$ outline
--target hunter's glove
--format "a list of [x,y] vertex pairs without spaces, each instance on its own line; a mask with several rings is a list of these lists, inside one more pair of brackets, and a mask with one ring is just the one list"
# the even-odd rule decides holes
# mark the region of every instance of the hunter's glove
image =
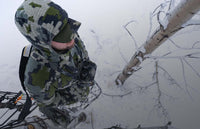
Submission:
[[90,81],[94,81],[95,76],[96,72],[96,68],[97,68],[96,64],[89,60],[85,61],[83,61],[82,64],[80,71],[79,79],[82,81],[88,81],[86,82]]

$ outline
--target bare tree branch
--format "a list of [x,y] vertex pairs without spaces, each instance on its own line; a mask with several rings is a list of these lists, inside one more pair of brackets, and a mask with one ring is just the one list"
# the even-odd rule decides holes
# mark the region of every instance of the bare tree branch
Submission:
[[138,70],[137,68],[135,71],[135,67],[139,67],[143,60],[146,60],[145,55],[151,54],[151,53],[171,36],[177,32],[179,30],[183,28],[182,25],[188,21],[190,19],[191,19],[194,14],[199,11],[200,7],[200,1],[198,0],[183,0],[173,12],[168,15],[167,16],[168,21],[166,27],[166,29],[162,29],[161,27],[158,29],[157,30],[146,43],[142,45],[139,49],[134,55],[131,59],[129,63],[127,64],[123,70],[123,72],[119,74],[115,81],[117,85],[123,84],[128,77],[132,75],[132,73]]

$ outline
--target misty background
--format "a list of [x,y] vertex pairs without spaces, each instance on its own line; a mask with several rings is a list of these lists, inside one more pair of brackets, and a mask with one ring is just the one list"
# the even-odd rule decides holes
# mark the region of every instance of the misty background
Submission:
[[[200,120],[200,82],[198,74],[200,72],[199,59],[187,59],[196,71],[196,74],[187,63],[181,63],[180,58],[164,58],[148,59],[141,64],[142,69],[133,74],[125,83],[122,87],[118,87],[114,84],[114,80],[132,56],[136,51],[136,47],[133,41],[123,26],[130,21],[134,21],[128,27],[140,47],[146,40],[149,33],[150,23],[150,16],[156,7],[167,0],[83,0],[53,0],[67,11],[70,18],[80,21],[82,24],[79,30],[80,36],[84,42],[88,51],[90,57],[98,66],[96,78],[104,93],[111,95],[122,95],[131,92],[123,97],[112,97],[102,94],[99,99],[94,102],[88,107],[87,112],[92,112],[93,116],[93,125],[95,129],[99,129],[109,127],[117,124],[129,128],[135,128],[140,124],[143,126],[150,126],[165,125],[168,121],[172,121],[172,126],[176,129],[198,129]],[[22,48],[29,43],[20,33],[15,25],[14,20],[15,11],[24,0],[3,0],[0,5],[1,18],[0,25],[0,37],[1,41],[0,54],[0,90],[7,91],[17,91],[22,90],[18,76],[18,69]],[[188,53],[200,52],[200,44],[196,41],[200,41],[200,27],[196,26],[192,26],[179,32],[171,38],[176,44],[184,48],[190,48],[194,45],[194,49],[180,49],[169,41],[160,46],[152,55],[159,57],[171,51],[170,57],[175,57],[184,55]],[[153,75],[155,71],[155,64],[156,60],[162,68],[166,69],[171,76],[178,84],[178,86],[170,81],[168,75],[160,69],[159,73],[160,89],[162,92],[160,99],[162,103],[162,108],[158,104],[158,89],[156,85],[148,86],[154,82]],[[91,123],[84,123],[80,125],[81,128],[92,128]],[[152,22],[153,31],[158,25],[155,17]]]

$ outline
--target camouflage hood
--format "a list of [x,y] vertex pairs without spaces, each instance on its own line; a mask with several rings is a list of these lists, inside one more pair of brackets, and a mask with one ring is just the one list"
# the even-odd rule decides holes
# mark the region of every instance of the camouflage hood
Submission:
[[[79,37],[77,31],[81,23],[72,19],[68,18],[68,14],[61,7],[50,0],[25,0],[22,4],[17,10],[15,16],[15,23],[19,30],[28,40],[33,46],[30,56],[33,60],[37,62],[35,65],[41,65],[46,66],[59,72],[63,73],[67,75],[77,74],[77,70],[80,68],[76,62],[88,58],[87,52],[83,43]],[[60,53],[54,50],[51,46],[51,42],[53,39],[66,25],[70,25],[70,27],[74,34],[75,46],[69,50],[63,53]],[[34,65],[31,61],[26,65]]]
[[33,46],[39,49],[44,51],[53,52],[53,50],[50,45],[51,42],[54,37],[55,36],[61,31],[66,24],[70,24],[71,28],[76,32],[80,26],[80,22],[78,22],[69,18],[68,19],[68,15],[65,10],[63,10],[60,6],[49,0],[25,0],[22,4],[17,10],[17,11],[15,15],[15,22],[18,28],[23,35],[30,41]]

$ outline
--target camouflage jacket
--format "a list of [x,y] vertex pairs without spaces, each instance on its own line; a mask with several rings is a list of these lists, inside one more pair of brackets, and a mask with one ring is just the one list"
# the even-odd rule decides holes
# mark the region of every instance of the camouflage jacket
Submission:
[[[88,88],[80,86],[72,82],[76,82],[79,75],[81,64],[84,60],[89,60],[87,51],[77,32],[77,31],[80,26],[80,22],[74,20],[69,18],[66,12],[61,7],[49,0],[25,0],[22,4],[17,10],[15,17],[15,22],[19,30],[28,40],[32,44],[33,48],[31,52],[25,72],[25,79],[24,83],[27,89],[34,99],[39,103],[46,105],[54,104],[58,105],[62,102],[64,104],[68,104],[72,103],[76,101],[80,101],[88,92]],[[57,35],[66,24],[70,24],[71,28],[73,28],[75,36],[75,46],[69,50],[67,50],[63,53],[56,52],[51,46],[50,44],[55,35]],[[65,89],[61,94],[56,92],[60,89]]]

